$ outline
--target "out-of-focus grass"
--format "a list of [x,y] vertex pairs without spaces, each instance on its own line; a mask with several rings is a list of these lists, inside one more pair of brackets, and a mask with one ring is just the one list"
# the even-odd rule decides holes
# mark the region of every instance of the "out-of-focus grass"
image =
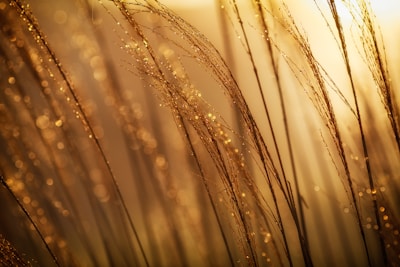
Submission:
[[319,43],[309,39],[313,29],[303,28],[301,17],[291,5],[278,1],[221,1],[216,2],[217,7],[223,44],[221,52],[200,32],[167,7],[156,1],[31,1],[1,1],[0,129],[1,219],[0,225],[2,264],[50,266],[351,266],[396,266],[400,256],[397,202],[399,197],[399,98],[397,90],[395,51],[386,50],[386,40],[368,2],[315,1],[308,12],[326,25],[330,53],[337,57],[328,62],[322,58]]

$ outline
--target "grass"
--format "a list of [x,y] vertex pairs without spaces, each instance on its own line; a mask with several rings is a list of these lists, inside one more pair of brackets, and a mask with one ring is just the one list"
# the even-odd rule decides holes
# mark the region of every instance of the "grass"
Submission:
[[[1,265],[36,266],[396,266],[400,260],[398,215],[400,152],[399,103],[396,53],[392,48],[399,40],[387,38],[385,26],[369,1],[311,1],[306,11],[299,12],[294,3],[277,1],[215,1],[221,41],[211,41],[179,15],[157,1],[101,1],[27,2],[15,0],[0,2],[1,38],[0,144],[1,206],[0,243]],[[318,27],[309,28],[303,12],[307,12],[323,30],[321,39],[335,58],[327,59],[314,39]]]

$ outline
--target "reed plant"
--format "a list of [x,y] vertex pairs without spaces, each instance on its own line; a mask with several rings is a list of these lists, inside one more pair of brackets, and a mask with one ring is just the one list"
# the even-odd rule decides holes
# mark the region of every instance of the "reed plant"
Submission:
[[1,0],[0,5],[0,121],[0,206],[0,266],[398,266],[400,262],[399,228],[400,122],[397,40],[398,21],[391,21],[391,26],[381,25],[384,19],[375,13],[376,3],[362,0],[305,1],[303,7],[292,1],[261,1],[217,0],[212,8],[217,18],[213,36],[193,27],[186,15],[156,0],[72,1],[41,1]]

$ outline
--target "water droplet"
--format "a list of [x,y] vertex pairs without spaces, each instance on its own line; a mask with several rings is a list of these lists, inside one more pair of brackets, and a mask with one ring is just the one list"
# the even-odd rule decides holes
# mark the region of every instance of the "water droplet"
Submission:
[[53,240],[54,239],[50,236],[46,236],[44,239],[47,244],[50,244]]
[[60,119],[56,121],[55,122],[55,126],[60,127],[63,125],[63,121]]
[[31,200],[29,196],[24,196],[26,197],[22,197],[24,198],[22,199],[24,204],[28,204],[32,201]]
[[94,193],[98,199],[102,202],[107,202],[110,198],[110,196],[106,187],[102,184],[97,184],[93,189]]
[[49,122],[49,117],[46,115],[43,115],[39,116],[36,120],[36,125],[38,128],[44,130],[42,129],[46,129],[48,128],[50,123]]
[[267,232],[262,233],[265,235],[264,239],[264,243],[269,243],[271,241],[272,237],[271,233]]
[[52,186],[54,183],[53,179],[49,178],[46,180],[46,184],[49,186]]
[[15,84],[16,79],[14,78],[16,77],[10,76],[8,79],[8,83],[11,84]]
[[24,162],[21,160],[16,160],[14,163],[15,167],[19,169],[22,169],[24,165]]
[[57,143],[57,147],[59,150],[63,150],[65,147],[64,143],[63,142],[59,142]]

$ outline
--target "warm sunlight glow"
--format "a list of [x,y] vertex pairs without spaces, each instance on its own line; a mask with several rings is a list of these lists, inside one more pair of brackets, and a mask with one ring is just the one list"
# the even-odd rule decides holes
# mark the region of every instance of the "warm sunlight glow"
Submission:
[[184,0],[186,1],[178,0],[161,0],[160,2],[165,5],[174,8],[195,8],[199,6],[207,6],[214,5],[216,1],[212,0]]
[[105,266],[173,267],[275,266],[279,267],[328,266],[397,266],[400,258],[400,120],[400,16],[399,0],[360,1],[340,0],[105,0],[0,0],[0,266]]

